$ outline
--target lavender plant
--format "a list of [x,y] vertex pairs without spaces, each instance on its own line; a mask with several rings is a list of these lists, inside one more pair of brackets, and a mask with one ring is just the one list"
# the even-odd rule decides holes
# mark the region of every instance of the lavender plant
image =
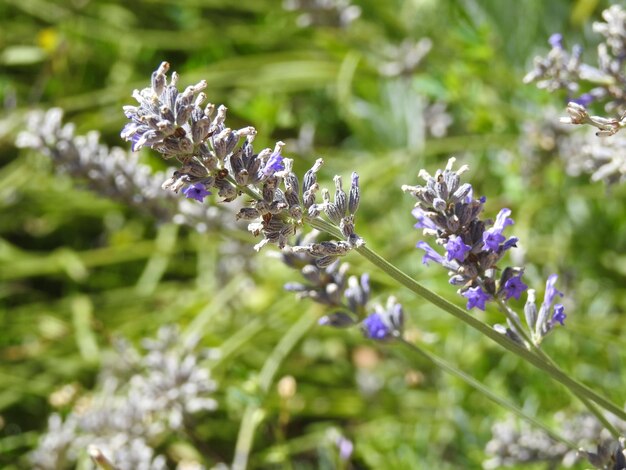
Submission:
[[547,279],[545,299],[538,311],[535,301],[535,291],[530,288],[524,312],[528,331],[523,333],[520,318],[507,303],[511,298],[518,299],[529,287],[522,281],[523,267],[507,267],[501,270],[497,264],[508,250],[516,246],[518,238],[514,237],[506,238],[503,234],[506,227],[514,224],[510,210],[505,208],[500,211],[495,221],[479,219],[486,198],[474,199],[472,187],[469,183],[461,184],[460,176],[469,168],[465,166],[453,171],[455,159],[451,157],[444,171],[438,170],[433,177],[423,170],[419,174],[426,182],[425,186],[403,186],[403,190],[418,199],[413,214],[418,221],[415,227],[423,229],[424,235],[436,236],[436,244],[445,247],[445,256],[440,254],[425,241],[418,242],[417,247],[425,251],[423,263],[435,262],[449,270],[450,284],[460,287],[459,293],[467,299],[466,309],[476,308],[484,311],[488,301],[494,301],[507,318],[507,327],[499,326],[495,328],[522,345],[528,337],[534,345],[539,345],[545,336],[558,324],[563,325],[566,317],[563,304],[552,305],[556,296],[564,296],[554,286],[558,276],[554,274]]
[[205,360],[215,356],[215,351],[199,348],[197,338],[182,342],[177,327],[167,326],[161,328],[156,339],[143,339],[144,355],[123,340],[117,342],[117,355],[102,368],[95,392],[76,401],[70,412],[64,417],[56,413],[49,418],[48,429],[31,455],[33,468],[44,470],[59,470],[72,467],[78,463],[87,464],[85,451],[89,448],[91,454],[101,467],[121,470],[168,469],[166,456],[162,453],[162,446],[172,433],[193,441],[193,416],[199,413],[214,410],[218,403],[211,397],[216,387],[209,370],[200,364]]
[[[582,48],[578,45],[573,47],[570,53],[564,46],[562,35],[557,33],[551,36],[549,40],[552,49],[545,58],[537,57],[534,61],[534,67],[524,78],[525,83],[536,82],[537,86],[550,92],[565,90],[570,101],[567,107],[569,117],[563,118],[562,122],[578,125],[587,124],[599,129],[597,135],[606,136],[614,135],[626,125],[626,104],[624,92],[626,85],[623,63],[626,46],[626,12],[621,5],[613,5],[601,13],[605,22],[594,22],[593,30],[603,36],[604,40],[598,46],[598,66],[593,66],[582,62]],[[605,111],[613,115],[612,117],[591,116],[586,108],[594,103],[603,103]]]
[[[148,146],[179,166],[162,186],[172,192],[168,200],[177,201],[175,194],[180,192],[187,202],[202,208],[205,200],[218,199],[222,206],[238,201],[239,205],[232,218],[249,222],[248,230],[262,240],[254,247],[258,250],[271,243],[279,247],[285,264],[301,270],[306,282],[287,284],[287,288],[301,298],[309,298],[330,308],[320,321],[322,325],[341,327],[359,325],[367,338],[374,340],[407,345],[443,369],[462,378],[499,403],[504,404],[497,396],[442,360],[407,341],[403,336],[405,313],[401,304],[392,296],[383,304],[372,303],[368,275],[347,276],[347,266],[338,260],[350,252],[358,253],[416,294],[449,313],[546,373],[576,396],[611,434],[615,444],[620,433],[599,407],[625,420],[626,414],[622,409],[559,369],[540,347],[543,340],[565,321],[564,306],[554,302],[562,294],[555,288],[556,274],[548,277],[543,302],[537,307],[535,291],[527,287],[522,278],[524,268],[519,266],[499,267],[507,252],[516,246],[517,238],[504,236],[505,231],[513,222],[510,209],[502,209],[494,220],[480,218],[485,198],[474,199],[472,185],[460,181],[467,167],[453,170],[454,159],[432,176],[422,170],[425,185],[406,185],[402,188],[418,200],[413,213],[425,235],[435,237],[435,245],[445,249],[444,255],[422,240],[417,246],[425,252],[424,263],[432,261],[445,267],[450,273],[450,282],[467,301],[465,311],[417,283],[410,277],[372,251],[355,231],[356,214],[361,197],[358,174],[352,173],[349,191],[345,191],[341,176],[334,177],[334,194],[320,187],[316,177],[324,161],[319,158],[300,180],[293,170],[293,160],[283,157],[283,143],[256,153],[253,147],[256,130],[250,126],[233,130],[226,125],[226,107],[204,104],[206,83],[202,81],[181,91],[177,87],[178,75],[174,73],[168,83],[168,64],[163,62],[153,74],[150,86],[133,94],[139,104],[123,108],[129,121],[122,131],[122,137],[131,142],[132,151]],[[21,136],[23,145],[46,149],[54,159],[85,154],[79,150],[66,151],[75,141],[78,150],[82,142],[70,133],[62,139],[34,137],[32,133]],[[495,304],[502,313],[506,325],[491,327],[466,311],[474,308],[484,310],[489,303]],[[141,193],[141,181],[133,180],[134,167],[127,168],[120,162],[120,168],[127,169],[130,194]],[[523,322],[509,301],[520,297],[526,291],[527,297]],[[106,151],[92,142],[91,148],[99,149],[96,168],[107,168]],[[90,180],[97,172],[83,171],[90,166],[82,164],[76,172]],[[153,188],[160,176],[152,176],[148,179]],[[311,228],[324,234],[316,239]]]
[[[181,165],[163,186],[200,202],[215,192],[222,202],[230,202],[243,195],[246,199],[236,218],[252,221],[247,228],[255,235],[264,237],[255,247],[258,251],[267,244],[274,244],[287,253],[287,263],[293,265],[304,262],[298,255],[311,256],[315,263],[305,263],[305,275],[310,284],[291,284],[289,289],[333,307],[348,306],[344,310],[325,316],[321,323],[338,326],[360,323],[369,338],[378,340],[401,339],[404,315],[402,307],[392,298],[385,306],[376,306],[365,315],[364,306],[370,294],[366,276],[346,282],[337,259],[352,251],[359,253],[417,294],[455,316],[550,375],[569,389],[603,424],[616,439],[620,432],[599,412],[598,405],[623,419],[626,413],[620,408],[562,372],[539,346],[549,332],[565,320],[564,306],[553,302],[561,293],[555,288],[556,274],[548,278],[543,302],[537,308],[534,290],[528,290],[524,315],[526,327],[508,302],[512,298],[518,299],[527,288],[522,279],[523,267],[510,267],[500,270],[497,264],[518,241],[515,237],[506,238],[502,233],[512,222],[510,209],[502,209],[494,221],[478,219],[486,199],[474,199],[471,184],[461,184],[460,177],[467,167],[454,171],[452,158],[444,170],[438,170],[433,177],[422,171],[426,185],[402,187],[418,200],[414,214],[427,235],[436,235],[436,243],[446,248],[446,255],[442,255],[424,242],[417,243],[426,253],[424,260],[437,262],[449,270],[451,282],[467,300],[467,309],[485,309],[487,302],[494,302],[505,316],[507,326],[490,327],[463,310],[426,289],[373,252],[355,232],[355,217],[361,197],[357,174],[353,172],[349,193],[344,191],[341,177],[335,176],[334,198],[326,188],[321,190],[322,202],[315,197],[320,190],[316,175],[322,164],[321,159],[305,174],[301,185],[293,170],[293,161],[283,157],[280,141],[274,148],[255,153],[252,144],[257,131],[250,127],[232,131],[225,123],[226,108],[208,104],[203,109],[205,81],[190,86],[180,93],[176,86],[179,77],[174,73],[169,84],[166,75],[170,65],[163,63],[152,75],[152,86],[133,92],[138,105],[123,108],[129,121],[121,136],[132,143],[133,151],[148,145],[167,159],[176,159]],[[291,238],[307,227],[317,229],[330,236],[330,240],[320,242],[299,238],[291,243]]]

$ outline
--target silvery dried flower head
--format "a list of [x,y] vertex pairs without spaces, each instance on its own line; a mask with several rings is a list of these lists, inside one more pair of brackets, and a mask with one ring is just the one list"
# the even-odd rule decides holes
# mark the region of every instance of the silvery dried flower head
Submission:
[[[459,293],[467,299],[466,309],[477,308],[484,311],[487,302],[496,301],[510,315],[516,315],[505,303],[511,298],[519,299],[522,293],[527,290],[527,285],[522,281],[523,267],[508,267],[501,270],[497,264],[507,251],[516,246],[518,238],[504,236],[505,229],[514,224],[510,209],[501,209],[495,220],[483,220],[479,218],[486,198],[474,199],[472,186],[468,183],[461,184],[461,176],[469,167],[463,166],[457,170],[452,170],[456,159],[450,158],[445,170],[438,169],[433,177],[424,170],[420,170],[420,176],[426,181],[425,185],[410,186],[405,185],[401,188],[418,199],[412,214],[419,220],[414,227],[423,229],[424,235],[436,237],[435,244],[445,248],[444,256],[424,241],[417,242],[417,247],[425,251],[423,263],[435,262],[449,270],[450,284],[460,286]],[[565,318],[562,305],[555,306],[551,311],[554,292],[550,289],[550,302],[544,302],[545,307],[540,327],[535,324],[529,326],[542,332],[541,338],[547,333],[547,318],[558,318],[559,324]],[[557,278],[550,276],[549,286],[554,290],[553,281]]]
[[576,176],[584,173],[590,174],[592,182],[601,181],[608,186],[615,184],[620,184],[626,181],[626,154],[624,150],[626,146],[626,137],[621,134],[610,137],[597,138],[590,134],[594,133],[591,129],[588,133],[567,135],[559,139],[559,152],[566,161],[566,171],[569,175]]
[[432,47],[432,41],[428,38],[422,38],[417,41],[406,39],[398,46],[389,44],[383,47],[380,52],[383,57],[378,61],[383,63],[377,67],[381,75],[390,77],[401,76],[408,76],[412,75],[430,51]]
[[50,158],[56,170],[86,183],[97,193],[136,208],[162,222],[173,221],[180,224],[189,225],[202,233],[211,227],[232,226],[232,216],[227,209],[194,204],[171,193],[162,191],[161,185],[165,177],[163,173],[154,173],[149,166],[140,162],[137,154],[130,153],[118,147],[110,148],[100,142],[98,133],[93,131],[85,135],[76,135],[74,123],[63,124],[63,111],[57,107],[46,111],[34,111],[27,116],[26,129],[18,134],[15,144],[21,148],[31,148]]
[[577,177],[583,174],[590,174],[592,183],[601,181],[608,186],[615,184],[623,183],[626,179],[626,155],[623,150],[626,146],[626,138],[621,133],[610,137],[597,138],[593,130],[575,130],[558,121],[557,114],[553,109],[547,109],[541,113],[539,120],[535,119],[523,123],[522,130],[519,140],[519,152],[525,159],[523,169],[528,177],[537,171],[538,167],[553,158],[558,157],[562,159],[565,164],[565,171],[568,175]]
[[70,467],[88,447],[92,446],[119,470],[156,469],[166,469],[166,459],[155,450],[168,434],[184,429],[188,418],[199,412],[215,410],[217,403],[211,396],[216,387],[208,369],[200,365],[200,361],[212,355],[212,351],[197,349],[197,339],[183,343],[175,327],[162,327],[156,340],[144,339],[144,347],[147,352],[143,355],[123,341],[118,344],[119,356],[101,371],[99,385],[93,394],[79,401],[64,419],[55,414],[50,417],[48,432],[42,436],[39,445],[31,455],[34,468],[45,470],[58,470]]
[[362,245],[364,241],[354,232],[354,219],[360,198],[357,174],[353,173],[349,193],[344,192],[341,177],[336,176],[334,199],[326,189],[322,190],[323,202],[317,203],[316,198],[319,188],[316,175],[324,162],[319,158],[305,175],[301,185],[293,169],[293,160],[282,157],[283,142],[278,142],[273,150],[268,148],[256,154],[252,145],[257,131],[251,127],[235,130],[226,127],[226,107],[209,104],[201,108],[206,97],[201,91],[207,86],[204,81],[188,87],[181,93],[177,88],[178,76],[175,72],[168,84],[167,75],[170,65],[164,61],[153,74],[151,86],[133,93],[139,106],[125,106],[124,111],[130,121],[122,131],[122,138],[131,141],[134,151],[144,146],[153,148],[167,158],[176,158],[182,165],[162,186],[177,192],[181,190],[186,197],[201,202],[213,192],[224,202],[229,202],[244,194],[252,200],[236,214],[236,218],[249,221],[248,229],[254,236],[263,234],[263,240],[254,247],[258,250],[270,242],[281,248],[287,246],[289,240],[305,222],[316,218],[323,212],[341,231],[345,240],[324,242],[306,247],[294,247],[306,250],[318,259],[320,265],[329,265],[333,260]]
[[[559,34],[553,34],[548,42],[553,47],[545,58],[537,57],[534,62],[534,68],[524,78],[525,83],[536,82],[538,87],[549,91],[566,90],[570,102],[567,109],[569,116],[562,121],[571,124],[589,124],[599,129],[598,135],[613,135],[626,125],[626,76],[623,72],[624,51],[626,51],[626,12],[621,5],[613,5],[601,13],[606,22],[595,22],[592,29],[604,37],[604,41],[600,43],[597,49],[598,59],[598,67],[586,64],[581,61],[582,48],[576,45],[570,54],[563,45],[563,37]],[[615,116],[608,118],[589,115],[586,108],[594,102],[604,103],[605,111]],[[581,94],[583,88],[588,90]]]
[[[589,413],[581,413],[573,416],[569,413],[557,412],[554,417],[560,429],[559,434],[569,441],[577,444],[582,447],[592,448],[598,442],[598,454],[581,450],[577,451],[570,448],[566,445],[551,438],[545,431],[534,428],[525,422],[520,422],[510,417],[495,423],[492,427],[492,439],[486,444],[485,452],[488,457],[483,463],[483,468],[487,470],[522,464],[544,462],[549,464],[548,468],[567,468],[571,467],[583,459],[587,459],[593,465],[602,464],[594,468],[613,469],[622,467],[602,466],[610,461],[611,456],[619,458],[616,454],[619,447],[619,441],[611,438],[597,418]],[[624,423],[610,415],[606,415],[607,419],[622,432],[626,431]]]
[[361,13],[360,7],[352,4],[350,0],[283,0],[283,8],[288,11],[296,11],[300,13],[297,19],[298,26],[302,27],[323,26],[340,27],[344,28],[350,26],[351,23],[360,17]]
[[[132,207],[162,223],[172,222],[176,224],[188,226],[201,233],[217,229],[237,230],[232,207],[228,205],[215,206],[198,204],[199,195],[207,195],[197,187],[189,186],[186,197],[182,198],[171,192],[162,190],[162,183],[166,176],[161,172],[154,172],[149,165],[141,163],[137,154],[115,147],[110,148],[99,141],[99,133],[92,131],[85,135],[76,135],[74,123],[63,124],[63,111],[57,107],[46,111],[34,111],[28,114],[26,121],[26,129],[18,134],[16,141],[18,147],[32,149],[48,157],[58,173],[68,175],[87,186],[97,194]],[[217,266],[221,278],[228,279],[234,274],[250,269],[255,260],[250,254],[248,245],[240,240],[232,239],[219,246],[220,255]]]

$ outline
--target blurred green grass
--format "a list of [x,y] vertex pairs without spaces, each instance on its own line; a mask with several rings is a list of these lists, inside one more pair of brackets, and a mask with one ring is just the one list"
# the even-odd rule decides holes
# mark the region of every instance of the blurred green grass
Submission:
[[[92,387],[99,363],[113,336],[121,334],[134,341],[154,334],[160,324],[173,322],[199,330],[206,345],[222,347],[226,355],[217,369],[219,409],[199,431],[221,461],[230,462],[243,410],[254,402],[265,414],[256,432],[251,468],[332,468],[332,448],[323,440],[327,429],[335,426],[356,442],[355,468],[479,468],[491,424],[505,413],[460,382],[391,348],[367,343],[358,333],[318,328],[313,320],[279,363],[266,391],[258,389],[258,375],[277,344],[301,318],[321,316],[323,310],[307,302],[298,303],[280,287],[295,275],[267,255],[256,256],[255,269],[230,279],[219,277],[220,246],[228,234],[198,234],[184,228],[158,227],[148,217],[88,192],[80,184],[54,174],[44,156],[15,149],[13,142],[28,109],[61,106],[82,133],[96,128],[110,145],[124,145],[118,137],[132,89],[144,87],[157,63],[168,59],[185,85],[206,78],[210,101],[229,106],[231,125],[256,125],[261,146],[272,146],[277,139],[295,142],[304,123],[316,129],[312,148],[297,157],[296,168],[303,172],[320,154],[326,161],[320,180],[358,170],[363,193],[357,228],[366,241],[424,284],[458,303],[444,272],[422,266],[414,245],[420,235],[412,229],[411,204],[398,187],[415,182],[420,167],[435,171],[452,153],[471,166],[471,180],[477,193],[488,196],[487,212],[495,215],[502,205],[513,209],[515,234],[522,239],[528,280],[540,290],[548,272],[560,272],[570,299],[568,325],[544,346],[565,369],[622,404],[624,346],[623,333],[626,227],[623,187],[606,188],[566,175],[558,157],[544,162],[529,179],[521,175],[526,164],[518,143],[525,120],[540,120],[545,106],[563,107],[563,97],[549,96],[520,82],[534,54],[546,51],[546,39],[555,30],[594,49],[589,24],[607,4],[600,1],[417,1],[361,1],[362,17],[348,28],[298,28],[295,13],[284,11],[279,1],[145,0],[135,2],[7,0],[0,5],[0,99],[0,323],[0,465],[6,468],[29,468],[24,455],[34,445],[52,408],[47,397],[68,382]],[[392,284],[381,273],[372,272],[375,296],[398,295],[408,313],[409,329],[431,341],[428,346],[500,393],[533,410],[548,424],[556,410],[579,407],[537,371],[504,354],[478,335]],[[387,78],[378,73],[386,45],[430,37],[434,47],[413,74]],[[414,139],[425,101],[445,101],[454,120],[448,136],[438,139]],[[297,380],[297,400],[287,405],[276,395],[276,380],[288,374]],[[381,386],[371,397],[357,384],[367,379]],[[355,274],[371,268],[356,256],[349,259]],[[142,157],[158,168],[163,164],[147,153]],[[367,366],[359,362],[360,353],[374,359]],[[495,311],[484,317],[497,322]]]

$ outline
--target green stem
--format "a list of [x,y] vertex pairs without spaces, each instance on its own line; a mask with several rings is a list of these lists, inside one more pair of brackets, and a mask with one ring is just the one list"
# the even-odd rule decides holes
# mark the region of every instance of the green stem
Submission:
[[577,450],[577,445],[554,432],[546,425],[529,415],[512,403],[504,399],[493,393],[490,389],[467,374],[453,366],[443,359],[421,348],[415,344],[409,342],[402,338],[398,338],[398,341],[435,365],[444,371],[462,380],[476,390],[480,392],[499,405],[546,432],[551,438],[564,444],[573,450]]
[[[361,246],[355,250],[366,259],[413,292],[475,329],[506,349],[547,373],[554,379],[573,392],[594,402],[621,419],[626,420],[626,412],[607,399],[598,394],[585,385],[571,378],[559,368],[548,361],[505,337],[463,310],[459,307],[424,287],[403,272],[366,246]],[[338,229],[328,222],[318,218],[309,222],[313,227],[336,237],[342,238]]]

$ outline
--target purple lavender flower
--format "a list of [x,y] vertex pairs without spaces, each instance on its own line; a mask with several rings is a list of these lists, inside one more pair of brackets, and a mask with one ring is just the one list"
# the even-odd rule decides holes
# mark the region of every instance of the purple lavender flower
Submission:
[[483,237],[483,241],[486,247],[494,252],[497,251],[501,243],[505,241],[505,237],[501,234],[505,227],[514,223],[512,219],[508,217],[511,213],[510,209],[504,208],[500,210],[500,211],[493,226],[484,232]]
[[521,274],[517,276],[512,277],[505,282],[504,287],[505,297],[505,301],[512,297],[519,300],[521,293],[529,287],[521,281]]
[[563,326],[565,320],[567,316],[564,312],[564,306],[561,304],[556,304],[554,307],[554,311],[552,317],[552,323],[557,323],[557,322]]
[[201,183],[196,183],[183,189],[182,193],[189,199],[194,199],[199,202],[203,202],[204,198],[212,193],[206,190],[205,186]]
[[517,237],[511,237],[504,243],[503,244],[501,248],[501,252],[503,252],[509,249],[518,246],[516,245],[519,240]]
[[576,98],[570,101],[572,101],[586,107],[593,103],[595,101],[595,97],[592,94],[588,93],[583,93],[583,94]]
[[273,175],[275,172],[283,170],[285,168],[282,155],[278,152],[273,152],[269,157],[262,171],[264,175],[268,177]]
[[543,305],[547,309],[549,309],[553,302],[556,295],[563,297],[563,293],[557,290],[554,286],[558,277],[558,274],[553,274],[548,277],[546,284],[546,288]]
[[339,456],[342,461],[348,461],[353,453],[354,448],[354,444],[348,439],[342,436],[340,436],[336,441],[337,446],[339,449]]
[[414,226],[414,228],[418,228],[428,229],[436,231],[438,226],[427,216],[425,211],[418,207],[416,207],[411,211],[412,215],[416,218],[418,222]]
[[419,241],[416,245],[416,247],[422,249],[426,252],[422,259],[422,263],[428,265],[428,260],[433,261],[439,264],[444,264],[444,257],[438,253],[432,248],[428,244],[427,242],[423,241]]
[[[544,296],[544,300],[540,307],[535,320],[529,324],[534,330],[533,335],[537,343],[541,341],[554,327],[557,323],[563,325],[566,317],[563,304],[556,304],[552,309],[552,304],[556,296],[563,296],[563,294],[555,288],[555,284],[558,277],[555,273],[548,277],[546,284],[546,290]],[[528,301],[525,309],[525,313],[529,313],[532,321],[535,317],[534,292],[531,288],[529,291]]]
[[551,47],[556,48],[562,49],[564,47],[563,46],[562,42],[563,38],[562,34],[558,33],[553,33],[548,40],[548,44],[549,43]]
[[390,334],[390,330],[383,320],[382,316],[378,312],[374,312],[367,317],[363,322],[363,325],[366,336],[372,339],[381,340],[387,338]]
[[467,245],[463,242],[462,238],[458,236],[451,236],[445,246],[447,251],[446,255],[449,262],[455,259],[463,263],[467,253],[471,250],[471,247]]
[[485,311],[485,304],[487,300],[491,297],[483,291],[480,286],[477,286],[469,289],[461,294],[468,299],[466,307],[469,310],[474,307],[476,307],[481,310]]

